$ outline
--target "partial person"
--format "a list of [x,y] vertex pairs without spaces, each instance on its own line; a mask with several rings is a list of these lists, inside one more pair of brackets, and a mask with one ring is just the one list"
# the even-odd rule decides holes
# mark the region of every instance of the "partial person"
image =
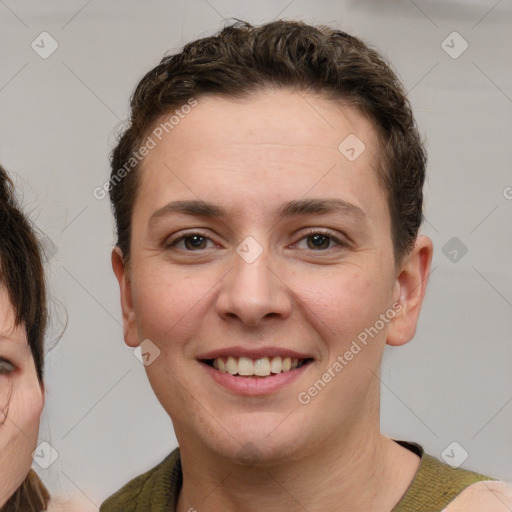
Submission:
[[112,254],[113,269],[119,282],[125,341],[129,347],[141,347],[147,375],[157,397],[172,421],[179,446],[155,467],[132,480],[102,504],[101,512],[200,512],[277,510],[407,512],[509,511],[512,504],[511,488],[496,478],[448,465],[427,454],[416,442],[391,439],[380,432],[380,370],[384,346],[403,346],[414,336],[428,280],[433,250],[432,240],[419,234],[422,218],[426,155],[404,88],[383,56],[356,37],[332,28],[291,21],[278,21],[255,27],[240,21],[211,36],[187,44],[180,53],[167,56],[139,82],[132,97],[130,123],[113,150],[108,188],[116,220],[117,242]]
[[48,490],[31,466],[33,461],[32,455],[37,445],[40,420],[45,401],[44,371],[45,335],[48,315],[46,289],[42,255],[43,251],[36,230],[18,204],[13,184],[6,171],[0,165],[0,512],[7,512],[80,512],[92,509],[89,502],[79,497],[66,497],[51,498]]
[[33,228],[17,204],[12,184],[5,170],[0,166],[0,509],[4,512],[16,511],[39,512],[46,509],[50,498],[48,491],[35,472],[31,468],[33,452],[37,444],[40,418],[44,403],[44,339],[47,317],[45,283],[40,247]]

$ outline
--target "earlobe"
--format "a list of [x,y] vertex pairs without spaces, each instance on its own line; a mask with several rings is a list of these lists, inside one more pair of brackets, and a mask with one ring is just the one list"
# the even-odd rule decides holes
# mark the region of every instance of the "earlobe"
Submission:
[[123,255],[119,247],[115,247],[112,252],[111,258],[113,270],[119,284],[123,323],[124,337],[125,343],[131,347],[137,347],[139,343],[133,305],[132,289],[130,277]]
[[415,333],[419,315],[425,294],[430,271],[433,252],[433,243],[427,236],[419,236],[412,251],[404,257],[395,285],[395,299],[402,307],[390,324],[387,340],[387,345],[398,346],[403,345],[412,339]]

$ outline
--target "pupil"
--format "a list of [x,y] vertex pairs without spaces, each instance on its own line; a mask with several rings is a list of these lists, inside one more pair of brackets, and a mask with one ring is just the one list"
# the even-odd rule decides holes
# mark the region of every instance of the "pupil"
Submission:
[[329,244],[329,237],[326,236],[321,234],[316,234],[318,235],[312,235],[311,238],[315,247],[315,248],[319,248],[324,247],[325,249],[325,244],[327,241],[327,247]]
[[204,242],[204,237],[200,235],[195,235],[187,238],[187,242],[186,240],[187,245],[191,246],[194,248],[200,248]]

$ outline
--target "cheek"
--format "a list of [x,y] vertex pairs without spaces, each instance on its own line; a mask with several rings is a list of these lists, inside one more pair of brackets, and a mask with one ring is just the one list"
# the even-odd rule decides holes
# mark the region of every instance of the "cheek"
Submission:
[[44,397],[42,391],[37,382],[35,382],[29,386],[27,385],[12,397],[12,402],[9,407],[9,416],[23,431],[25,435],[24,439],[29,446],[36,443],[38,435],[40,419],[44,404]]
[[372,272],[366,269],[344,267],[328,276],[299,275],[295,277],[297,294],[305,308],[304,315],[309,316],[309,321],[325,334],[325,338],[335,341],[342,340],[356,336],[365,327],[372,324],[387,307],[389,292],[383,281],[376,278]]
[[215,278],[212,271],[199,274],[196,269],[194,276],[187,275],[183,270],[176,270],[164,265],[160,265],[158,271],[148,272],[141,268],[137,282],[133,289],[135,317],[140,340],[149,339],[155,343],[162,350],[168,351],[184,342],[195,331],[204,311],[205,305],[209,299],[209,292],[214,293]]
[[43,394],[37,383],[33,384],[25,382],[14,382],[8,403],[2,405],[7,405],[7,417],[0,426],[0,474],[6,476],[6,480],[0,483],[0,493],[17,488],[25,478],[32,464],[32,454],[36,447],[38,438],[40,418],[44,403]]

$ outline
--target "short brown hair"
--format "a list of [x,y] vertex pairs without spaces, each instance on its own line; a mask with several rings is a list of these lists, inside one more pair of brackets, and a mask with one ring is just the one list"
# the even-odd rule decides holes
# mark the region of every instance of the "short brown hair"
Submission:
[[180,53],[164,57],[160,63],[143,77],[132,96],[130,124],[121,136],[111,155],[111,172],[109,191],[117,227],[117,244],[127,261],[130,252],[131,218],[139,182],[138,163],[127,172],[126,164],[138,150],[156,121],[171,110],[183,105],[191,98],[212,95],[242,98],[255,92],[273,88],[286,88],[291,90],[316,93],[329,99],[358,107],[372,122],[377,132],[382,152],[379,176],[386,192],[391,219],[394,251],[397,262],[412,249],[422,220],[423,187],[425,176],[426,156],[404,88],[386,60],[358,38],[325,26],[313,26],[297,21],[280,20],[259,26],[240,21],[226,27],[217,34],[187,44]]

